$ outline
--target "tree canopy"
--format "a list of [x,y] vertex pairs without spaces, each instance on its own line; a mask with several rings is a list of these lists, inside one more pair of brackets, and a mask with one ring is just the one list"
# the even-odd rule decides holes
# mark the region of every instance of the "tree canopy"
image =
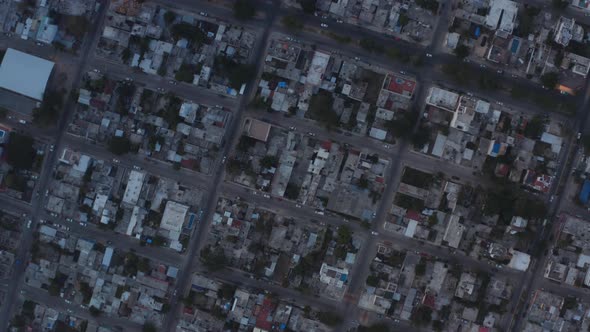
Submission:
[[254,3],[254,2],[247,0],[236,0],[233,7],[234,15],[237,19],[244,20],[250,19],[250,18],[254,17],[256,13],[256,9]]
[[10,165],[17,169],[29,170],[33,165],[36,153],[33,147],[34,140],[31,136],[19,134],[15,132],[11,132],[8,141],[5,146],[6,149],[7,161]]

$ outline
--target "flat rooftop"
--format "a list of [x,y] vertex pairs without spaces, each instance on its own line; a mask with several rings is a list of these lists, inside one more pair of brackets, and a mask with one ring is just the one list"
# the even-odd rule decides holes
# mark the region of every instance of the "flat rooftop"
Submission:
[[43,99],[44,92],[55,62],[49,61],[8,47],[0,67],[0,88],[2,88],[39,101]]

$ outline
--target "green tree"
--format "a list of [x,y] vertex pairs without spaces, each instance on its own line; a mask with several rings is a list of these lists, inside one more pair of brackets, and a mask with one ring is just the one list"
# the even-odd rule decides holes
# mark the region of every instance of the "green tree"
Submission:
[[404,111],[402,112],[396,112],[395,116],[392,120],[388,121],[387,125],[388,129],[390,129],[393,136],[407,138],[411,136],[414,127],[418,118],[418,112],[414,111]]
[[377,42],[373,39],[368,38],[364,38],[359,41],[359,45],[364,49],[371,52],[381,53],[385,51],[383,45]]
[[299,2],[304,12],[308,14],[313,14],[316,10],[316,0],[299,0]]
[[267,155],[261,159],[260,162],[260,166],[262,166],[264,168],[269,168],[276,167],[278,164],[278,158],[275,156],[269,155]]
[[352,239],[352,232],[348,226],[344,225],[343,225],[338,228],[337,235],[337,243],[341,245],[347,245],[351,243]]
[[201,250],[200,255],[201,260],[203,263],[209,270],[214,271],[219,270],[225,267],[227,263],[227,259],[224,253],[222,248],[213,248],[209,245]]
[[16,169],[31,170],[34,161],[36,153],[33,147],[34,141],[32,137],[27,135],[17,133],[14,131],[10,133],[8,141],[5,146],[7,162]]
[[470,51],[469,47],[463,44],[459,45],[455,48],[454,53],[459,59],[463,59],[467,57],[469,55],[469,51]]
[[559,9],[562,10],[566,8],[569,4],[569,2],[561,0],[552,0],[552,5],[555,9]]
[[169,25],[174,22],[174,21],[176,18],[176,14],[172,11],[166,11],[166,12],[164,15],[164,21],[165,21],[167,25]]
[[414,311],[411,316],[411,321],[417,325],[425,325],[429,324],[432,319],[432,311],[433,310],[428,307],[424,306],[421,306],[416,309],[414,309]]
[[558,82],[559,77],[557,72],[550,72],[545,74],[540,77],[541,82],[546,88],[550,89],[554,89],[556,86]]
[[421,262],[417,264],[415,268],[415,272],[417,276],[423,276],[426,270],[426,264],[423,262]]
[[287,15],[289,16],[284,16],[281,21],[282,21],[283,26],[290,30],[301,30],[303,27],[303,25],[297,17],[292,15]]
[[108,144],[109,151],[114,154],[118,155],[122,155],[130,152],[131,150],[131,143],[128,138],[124,137],[115,137],[111,138]]
[[357,332],[389,332],[391,331],[387,325],[388,324],[382,323],[379,323],[368,326],[362,326],[362,325],[358,327]]
[[176,40],[184,38],[199,45],[205,41],[206,37],[205,33],[198,27],[186,22],[182,22],[173,25],[171,29],[171,33],[174,39]]
[[342,323],[343,320],[341,316],[333,312],[323,311],[317,313],[317,317],[319,321],[329,326],[333,327],[338,325]]
[[45,92],[44,96],[43,101],[40,107],[33,110],[33,122],[39,125],[45,126],[54,125],[59,117],[63,102],[65,91],[50,90]]
[[430,140],[430,136],[431,132],[429,127],[425,126],[419,126],[418,130],[412,135],[412,140],[411,138],[412,143],[416,149],[422,149]]
[[309,111],[312,118],[320,122],[329,128],[336,125],[337,126],[339,122],[339,118],[337,114],[333,109],[333,104],[334,100],[332,94],[324,90],[319,90],[321,91],[311,97],[309,105]]
[[101,310],[94,306],[90,306],[89,309],[90,314],[94,317],[95,317],[99,316],[102,312]]
[[156,332],[158,331],[156,327],[153,323],[150,322],[146,322],[143,326],[142,328],[142,332]]
[[399,26],[403,27],[407,25],[408,24],[410,20],[408,16],[405,12],[400,12],[399,16],[398,21]]
[[234,17],[241,20],[245,20],[250,19],[255,16],[256,12],[256,9],[254,5],[254,2],[249,0],[236,0],[233,7]]

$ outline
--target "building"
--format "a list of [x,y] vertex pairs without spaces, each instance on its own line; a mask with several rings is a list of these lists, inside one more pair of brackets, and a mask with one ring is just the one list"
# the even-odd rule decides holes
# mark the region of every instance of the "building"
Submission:
[[145,173],[134,170],[132,170],[129,175],[129,179],[127,185],[122,201],[129,204],[134,205],[138,202],[142,187],[145,176]]
[[436,87],[432,87],[429,92],[429,94],[426,100],[426,104],[448,111],[453,112],[456,110],[457,105],[459,98],[459,94],[446,90]]
[[572,18],[570,19],[561,16],[556,26],[555,31],[554,41],[562,46],[567,47],[570,41],[572,40],[580,42],[582,41],[584,36],[584,32],[583,28],[579,25],[575,25],[575,19]]
[[0,88],[8,90],[39,101],[43,100],[43,96],[50,76],[55,63],[14,49],[8,48],[0,66]]
[[512,34],[515,25],[518,9],[518,3],[508,0],[492,0],[490,3],[490,8],[485,20],[485,26],[492,30],[496,30],[496,34],[500,36],[505,37]]
[[184,222],[189,209],[189,207],[185,205],[172,201],[167,201],[166,205],[160,226],[160,228],[167,230],[171,232],[176,232],[180,233],[182,226]]
[[384,80],[383,89],[390,92],[400,95],[407,98],[412,98],[416,86],[416,82],[413,80],[392,74],[388,74]]
[[446,242],[448,246],[454,248],[458,248],[462,238],[463,233],[465,229],[463,225],[459,223],[460,217],[456,215],[451,215],[448,222],[443,239]]
[[244,131],[247,136],[258,140],[264,142],[266,142],[269,136],[271,128],[271,124],[256,119],[246,118],[244,125]]
[[326,70],[330,59],[330,55],[326,53],[318,51],[315,51],[307,76],[306,83],[316,86],[320,86],[324,74]]

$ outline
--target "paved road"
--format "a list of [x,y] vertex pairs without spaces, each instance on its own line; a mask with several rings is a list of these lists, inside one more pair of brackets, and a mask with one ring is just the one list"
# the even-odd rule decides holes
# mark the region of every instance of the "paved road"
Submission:
[[108,327],[116,330],[117,331],[142,331],[142,325],[135,323],[128,319],[105,316],[94,317],[90,315],[88,310],[75,305],[66,303],[62,298],[49,295],[46,291],[25,285],[24,284],[18,296],[23,300],[22,298],[28,299],[45,305],[62,313],[71,315],[91,321],[96,321],[99,326]]
[[[82,71],[91,51],[95,49],[98,38],[97,38],[104,20],[106,10],[110,0],[105,0],[96,16],[96,20],[91,25],[80,51],[80,66],[77,68],[70,91],[76,91],[79,87]],[[30,218],[32,221],[31,229],[26,229],[23,233],[21,239],[21,244],[15,258],[19,259],[23,262],[27,260],[33,240],[33,234],[32,230],[36,227],[42,208],[43,200],[33,197],[32,206]],[[37,190],[44,193],[48,185],[51,177],[51,172],[57,161],[57,157],[56,153],[50,153],[46,158],[44,165],[39,178],[40,179]],[[69,119],[73,112],[75,102],[70,100],[70,98],[66,98],[67,101],[60,121],[55,139],[56,148],[60,146]],[[22,286],[25,266],[23,264],[15,269],[6,297],[13,300],[16,298],[16,292]],[[1,330],[6,329],[13,311],[14,301],[6,301],[0,313]]]
[[181,82],[177,82],[161,76],[148,74],[124,64],[99,57],[95,57],[94,61],[85,69],[92,70],[97,69],[104,73],[107,77],[122,80],[129,78],[135,82],[143,85],[147,88],[154,90],[163,89],[166,91],[173,91],[175,95],[187,100],[197,101],[209,106],[219,105],[228,108],[233,108],[237,106],[237,100],[229,96],[215,94],[213,91],[192,84]]
[[[163,331],[171,331],[175,324],[181,305],[180,297],[189,290],[193,269],[198,262],[199,251],[204,244],[209,232],[209,228],[218,197],[219,190],[225,174],[225,169],[221,164],[213,178],[213,183],[212,187],[209,191],[208,201],[204,209],[204,222],[199,223],[196,234],[191,241],[189,246],[187,259],[181,268],[177,283],[178,295],[172,297],[170,301],[171,313],[167,316],[163,326]],[[256,91],[255,85],[251,83],[246,86],[244,94],[240,100],[239,106],[231,123],[228,127],[227,133],[228,133],[227,143],[222,149],[224,157],[229,155],[233,147],[239,138],[240,134],[241,117]],[[278,0],[274,0],[272,5],[265,13],[264,29],[261,37],[258,41],[254,51],[251,55],[250,62],[254,64],[256,73],[260,72],[264,58],[264,54],[267,46],[271,28],[276,18],[277,9],[280,4]]]

